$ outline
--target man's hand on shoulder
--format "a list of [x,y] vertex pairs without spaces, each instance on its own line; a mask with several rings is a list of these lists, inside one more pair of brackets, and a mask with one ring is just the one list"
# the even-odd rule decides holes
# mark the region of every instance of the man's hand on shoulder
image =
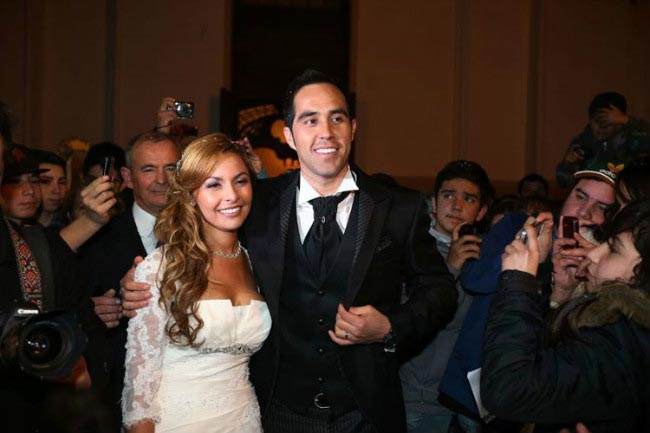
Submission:
[[172,125],[177,121],[178,117],[174,109],[174,104],[176,101],[176,99],[171,97],[164,97],[161,102],[157,112],[156,119],[156,123],[155,130],[164,134],[169,135],[171,130]]
[[358,307],[351,307],[348,311],[339,303],[334,330],[328,330],[331,340],[342,346],[347,346],[357,344],[365,344],[383,342],[384,336],[390,331],[391,327],[389,319],[375,308],[369,305]]
[[120,294],[122,298],[123,315],[129,318],[134,318],[137,314],[137,310],[147,306],[152,295],[149,291],[151,287],[146,283],[134,282],[135,271],[136,267],[144,260],[141,256],[137,256],[134,260],[133,264],[125,276],[121,279],[120,284],[121,289]]

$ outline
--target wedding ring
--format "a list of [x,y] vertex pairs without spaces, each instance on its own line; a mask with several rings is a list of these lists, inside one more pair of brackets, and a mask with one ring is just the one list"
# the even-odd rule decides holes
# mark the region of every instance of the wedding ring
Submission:
[[349,336],[348,332],[345,332],[344,336],[344,340],[345,339],[347,340]]

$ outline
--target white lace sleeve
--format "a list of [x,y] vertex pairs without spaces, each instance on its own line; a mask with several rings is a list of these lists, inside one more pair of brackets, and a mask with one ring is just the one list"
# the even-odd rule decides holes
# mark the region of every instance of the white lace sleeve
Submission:
[[161,249],[151,253],[137,268],[135,274],[135,281],[151,284],[151,297],[148,306],[137,311],[137,316],[129,320],[127,341],[126,345],[125,374],[122,401],[123,424],[129,427],[142,420],[160,421],[160,409],[157,399],[157,393],[160,383],[164,348],[169,340],[165,333],[165,326],[167,322],[167,314],[163,307],[159,305],[159,290],[158,277],[162,275],[161,263],[162,259]]

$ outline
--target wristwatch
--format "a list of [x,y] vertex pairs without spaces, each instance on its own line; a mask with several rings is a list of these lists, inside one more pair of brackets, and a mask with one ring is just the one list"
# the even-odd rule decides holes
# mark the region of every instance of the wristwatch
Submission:
[[393,329],[391,327],[388,332],[383,338],[384,347],[384,351],[387,353],[395,353],[396,349],[396,335]]

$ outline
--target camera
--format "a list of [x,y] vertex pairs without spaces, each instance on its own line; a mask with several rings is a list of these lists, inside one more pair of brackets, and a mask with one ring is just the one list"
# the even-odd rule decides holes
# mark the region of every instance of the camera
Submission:
[[179,118],[192,119],[194,116],[194,103],[187,101],[175,101],[174,104],[176,114]]
[[76,363],[81,356],[87,344],[87,338],[78,323],[77,316],[73,311],[61,310],[40,313],[37,307],[29,303],[20,303],[9,313],[0,311],[0,366],[4,368],[17,368],[27,374],[43,379],[55,379],[70,376]]

